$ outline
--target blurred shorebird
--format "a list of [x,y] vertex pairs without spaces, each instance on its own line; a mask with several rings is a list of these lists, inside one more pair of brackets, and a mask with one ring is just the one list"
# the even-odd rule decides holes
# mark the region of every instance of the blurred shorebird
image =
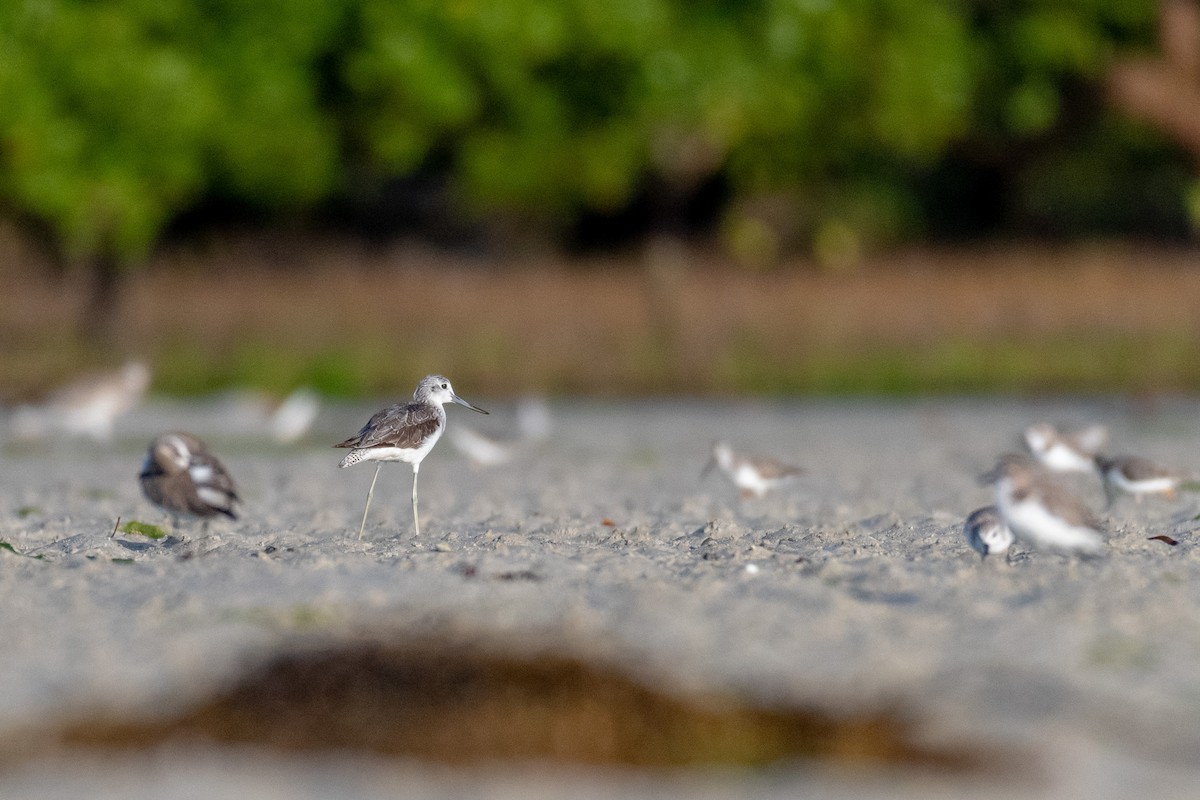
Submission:
[[343,468],[364,461],[379,461],[369,490],[358,536],[362,536],[376,480],[383,462],[405,462],[413,466],[413,482],[412,501],[415,535],[420,535],[418,508],[417,478],[421,461],[430,452],[445,430],[447,418],[444,403],[451,402],[461,405],[483,414],[489,413],[456,396],[448,379],[439,375],[430,375],[421,380],[414,393],[412,401],[406,404],[397,404],[376,412],[356,435],[333,446],[339,448],[350,448],[350,452],[337,465]]
[[302,387],[295,390],[283,400],[281,404],[270,414],[267,423],[269,431],[273,439],[282,444],[294,443],[300,439],[308,432],[320,412],[320,397],[313,389]]
[[1108,433],[1104,426],[1096,424],[1069,431],[1061,431],[1046,422],[1028,427],[1024,433],[1024,441],[1031,454],[1047,469],[1057,472],[1092,472],[1095,467],[1093,459],[1107,441]]
[[457,424],[455,428],[449,431],[448,437],[451,444],[474,465],[480,467],[489,467],[502,465],[511,461],[515,454],[517,442],[498,441],[462,424]]
[[172,432],[158,435],[151,444],[138,477],[143,492],[150,501],[174,515],[190,515],[206,519],[222,513],[232,519],[238,518],[232,506],[239,500],[234,482],[223,465],[196,436],[182,432]]
[[115,420],[137,406],[141,401],[150,383],[150,370],[145,364],[132,360],[118,370],[100,375],[84,377],[54,392],[41,405],[24,405],[15,409],[11,421],[12,434],[16,440],[30,440],[57,433],[87,437],[97,441],[109,441],[112,437]]
[[1175,472],[1162,467],[1146,459],[1133,456],[1118,456],[1114,457],[1096,456],[1095,466],[1103,481],[1108,505],[1111,507],[1119,493],[1132,494],[1139,505],[1145,494],[1161,494],[1173,499],[1183,480],[1182,476]]
[[740,454],[735,452],[727,442],[719,441],[712,446],[712,453],[700,476],[705,477],[715,465],[735,486],[739,488],[744,499],[753,496],[761,499],[769,490],[779,487],[803,472],[801,468],[765,456]]
[[539,396],[525,396],[517,402],[515,410],[516,430],[503,437],[490,436],[464,424],[458,424],[447,433],[450,443],[476,467],[493,467],[505,464],[548,438],[552,428],[551,414],[545,399]]
[[981,555],[982,560],[990,554],[995,555],[1007,552],[1016,539],[995,506],[987,506],[976,510],[967,517],[964,526],[964,534],[971,547]]
[[1102,554],[1105,546],[1099,523],[1094,516],[1078,499],[1037,469],[1036,464],[1027,456],[1010,454],[1001,457],[993,469],[981,477],[981,481],[994,484],[997,509],[1005,523],[1017,538],[1036,547],[1062,552],[1096,556]]

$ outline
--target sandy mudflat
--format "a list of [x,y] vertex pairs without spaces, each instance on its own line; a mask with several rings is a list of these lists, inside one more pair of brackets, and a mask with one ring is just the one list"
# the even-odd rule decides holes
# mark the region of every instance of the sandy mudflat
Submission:
[[[1090,562],[1021,549],[1013,559],[980,561],[961,537],[962,519],[991,498],[974,481],[1031,421],[1106,422],[1114,447],[1200,473],[1200,402],[939,400],[884,404],[868,402],[558,404],[553,437],[500,468],[474,469],[444,440],[421,468],[422,536],[412,537],[407,466],[384,466],[364,541],[353,539],[373,466],[336,470],[339,453],[327,446],[356,430],[374,407],[329,407],[305,445],[280,448],[252,435],[230,436],[229,409],[211,404],[152,404],[124,421],[112,446],[7,447],[0,463],[0,538],[36,560],[1,551],[0,739],[11,749],[17,732],[102,713],[112,716],[171,714],[280,652],[359,637],[433,637],[488,641],[514,651],[563,653],[612,666],[672,692],[731,691],[765,704],[817,706],[834,712],[900,706],[925,740],[1017,753],[998,776],[955,776],[887,770],[848,773],[803,763],[754,772],[654,772],[498,765],[459,770],[347,753],[296,756],[260,749],[173,744],[136,753],[11,759],[0,774],[3,797],[179,798],[196,796],[283,797],[436,797],[793,796],[804,790],[828,796],[980,796],[1189,796],[1200,780],[1200,521],[1200,495],[1117,506],[1109,513],[1110,555]],[[109,534],[117,517],[167,524],[141,497],[134,478],[150,435],[165,428],[187,428],[207,438],[243,487],[244,518],[158,542]],[[745,503],[718,475],[699,480],[710,440],[718,436],[804,465],[808,473],[785,492]],[[451,422],[506,434],[513,418],[502,402],[488,419],[452,407]],[[1072,484],[1098,508],[1104,498],[1093,481]],[[1178,540],[1175,548],[1147,538],[1159,533]]]

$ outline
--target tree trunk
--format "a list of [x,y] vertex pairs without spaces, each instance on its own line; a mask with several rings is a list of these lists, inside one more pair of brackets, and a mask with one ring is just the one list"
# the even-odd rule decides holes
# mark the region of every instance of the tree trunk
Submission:
[[90,283],[81,318],[81,336],[87,344],[102,348],[109,348],[113,343],[119,311],[121,280],[121,270],[117,259],[110,254],[100,254],[92,257],[89,265]]
[[1191,152],[1200,164],[1200,119],[1196,112],[1200,104],[1200,5],[1194,0],[1163,0],[1160,17],[1160,56],[1119,59],[1110,67],[1108,80],[1111,97],[1118,107],[1133,116],[1150,122]]

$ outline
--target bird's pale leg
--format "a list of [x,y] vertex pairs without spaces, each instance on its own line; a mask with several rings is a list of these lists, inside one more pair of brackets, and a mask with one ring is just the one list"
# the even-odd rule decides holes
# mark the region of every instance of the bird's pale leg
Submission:
[[417,479],[419,470],[419,463],[414,463],[413,468],[414,477],[413,482],[412,503],[413,507],[414,523],[415,537],[420,537],[420,532],[418,510]]
[[364,531],[367,515],[371,501],[375,484],[382,465],[381,463],[377,465],[377,469],[372,481],[368,494],[360,527],[358,538],[361,539]]

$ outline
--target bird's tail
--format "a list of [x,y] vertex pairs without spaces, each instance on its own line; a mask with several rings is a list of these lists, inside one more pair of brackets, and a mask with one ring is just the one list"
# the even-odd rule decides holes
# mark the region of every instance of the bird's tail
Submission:
[[338,465],[341,468],[348,467],[360,462],[364,459],[363,450],[361,449],[351,449],[341,460]]

